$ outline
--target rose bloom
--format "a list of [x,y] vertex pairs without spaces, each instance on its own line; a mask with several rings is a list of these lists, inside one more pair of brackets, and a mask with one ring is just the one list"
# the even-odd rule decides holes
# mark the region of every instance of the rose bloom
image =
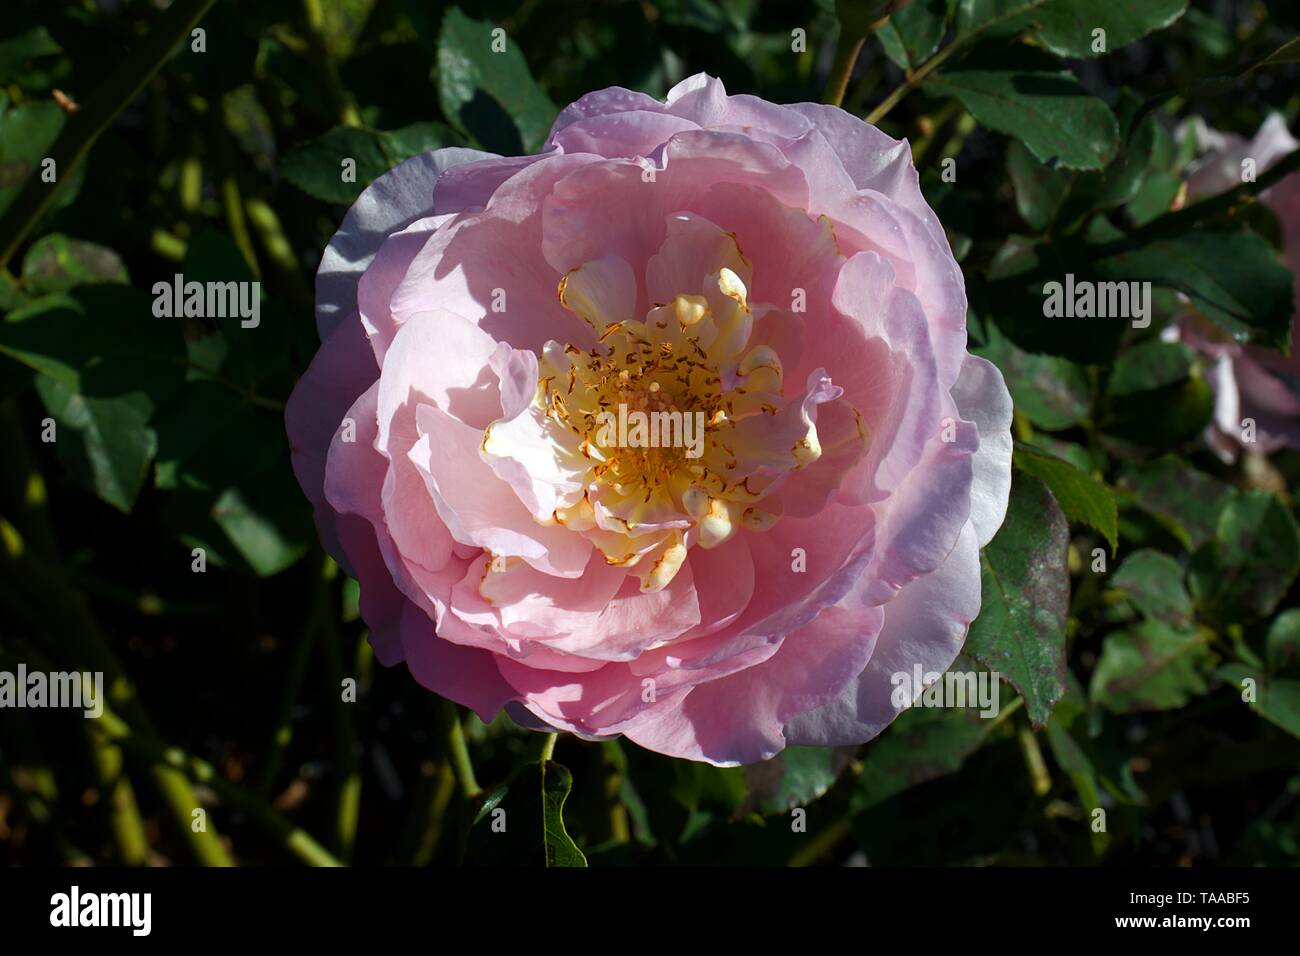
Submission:
[[[979,551],[1003,521],[1010,484],[1010,399],[997,368],[966,353],[964,282],[939,222],[922,197],[908,147],[835,107],[727,95],[719,81],[700,74],[673,87],[665,102],[617,87],[593,93],[562,110],[542,154],[508,159],[459,147],[426,153],[395,168],[361,194],[327,249],[316,278],[321,349],[297,387],[286,414],[296,471],[328,549],[360,583],[362,612],[382,663],[405,661],[418,682],[490,719],[503,707],[523,725],[595,738],[619,735],[661,753],[730,766],[770,758],[788,745],[848,745],[871,739],[896,717],[891,674],[949,667],[981,605]],[[656,422],[657,430],[611,427],[606,413]],[[693,448],[681,428],[703,424]]]
[[[1205,432],[1206,442],[1225,463],[1234,462],[1242,446],[1244,419],[1255,421],[1254,449],[1266,455],[1285,447],[1300,448],[1300,342],[1296,317],[1292,321],[1289,358],[1270,348],[1240,344],[1198,312],[1187,312],[1167,332],[1168,338],[1184,341],[1213,362],[1207,377],[1215,397],[1214,415]],[[1272,113],[1249,142],[1236,134],[1223,134],[1208,128],[1197,116],[1179,132],[1194,128],[1202,155],[1189,167],[1186,181],[1189,197],[1199,198],[1224,192],[1242,183],[1243,159],[1252,158],[1258,176],[1300,145],[1288,131],[1280,115]],[[1296,278],[1296,298],[1300,302],[1300,174],[1290,174],[1260,195],[1282,226],[1285,264]]]

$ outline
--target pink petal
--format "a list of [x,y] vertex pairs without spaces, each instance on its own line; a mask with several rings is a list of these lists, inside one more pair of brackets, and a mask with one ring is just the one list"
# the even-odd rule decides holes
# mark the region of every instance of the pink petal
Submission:
[[665,713],[624,732],[636,743],[661,753],[726,766],[768,760],[786,747],[785,723],[829,702],[847,685],[854,683],[868,661],[885,616],[879,608],[846,609],[835,607],[824,609],[813,621],[788,635],[775,655],[763,663],[724,678],[695,686]]
[[942,673],[949,668],[962,647],[970,623],[979,613],[981,598],[978,544],[973,526],[966,527],[945,563],[934,573],[915,580],[884,608],[884,621],[868,663],[856,680],[848,684],[835,700],[790,718],[784,729],[787,744],[802,746],[841,746],[869,740],[891,723],[901,708],[893,704],[891,675],[901,672],[911,673],[918,664],[924,672]]

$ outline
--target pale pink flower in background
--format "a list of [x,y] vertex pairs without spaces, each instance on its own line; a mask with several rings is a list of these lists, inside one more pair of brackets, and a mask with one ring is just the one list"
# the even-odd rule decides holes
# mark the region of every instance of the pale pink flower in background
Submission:
[[[406,161],[364,191],[326,251],[316,281],[321,349],[288,404],[287,423],[296,469],[327,547],[360,583],[363,615],[382,663],[405,661],[418,682],[490,719],[504,706],[521,723],[593,737],[620,735],[662,753],[727,765],[767,759],[789,745],[845,745],[869,740],[896,717],[891,674],[949,667],[981,605],[979,553],[1003,521],[1010,484],[1010,399],[997,368],[966,353],[964,282],[939,222],[922,197],[908,147],[835,107],[727,95],[719,81],[700,74],[673,87],[665,102],[617,87],[588,94],[562,111],[541,155],[504,158],[467,149],[443,149]],[[599,413],[618,408],[703,415],[706,426],[698,457],[681,447],[628,447],[599,432]]]
[[[1254,442],[1248,448],[1267,454],[1285,447],[1300,448],[1300,326],[1292,320],[1289,357],[1269,348],[1239,343],[1199,314],[1192,311],[1180,316],[1168,333],[1196,349],[1212,362],[1207,376],[1215,397],[1214,415],[1204,434],[1207,443],[1226,464],[1234,461],[1243,445],[1243,420],[1255,422]],[[1262,175],[1280,159],[1300,146],[1278,114],[1270,115],[1251,140],[1210,129],[1196,116],[1183,129],[1195,129],[1200,156],[1187,170],[1188,197],[1200,198],[1228,191],[1242,182],[1243,160],[1253,159],[1256,175]],[[1300,303],[1300,174],[1288,175],[1260,195],[1276,216],[1283,231],[1283,260],[1295,278],[1297,303]]]

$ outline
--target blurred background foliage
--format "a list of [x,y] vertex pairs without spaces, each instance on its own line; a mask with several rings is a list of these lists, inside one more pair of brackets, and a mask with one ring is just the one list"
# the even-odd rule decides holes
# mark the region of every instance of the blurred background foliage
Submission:
[[[111,714],[99,722],[55,711],[0,710],[0,861],[7,863],[531,863],[1212,864],[1300,864],[1300,617],[1293,583],[1300,557],[1294,514],[1300,455],[1246,456],[1227,466],[1200,439],[1213,407],[1204,360],[1159,334],[1186,299],[1238,339],[1283,345],[1292,316],[1291,279],[1278,261],[1279,225],[1250,197],[1173,212],[1196,142],[1173,135],[1183,116],[1249,137],[1271,111],[1297,119],[1297,5],[1239,0],[917,0],[862,46],[843,106],[908,139],[968,281],[972,348],[1002,367],[1016,403],[1017,478],[1007,525],[984,555],[986,602],[959,668],[995,668],[1008,678],[995,721],[958,710],[913,710],[864,748],[792,750],[765,765],[724,770],[660,757],[625,743],[560,739],[553,760],[538,757],[541,739],[501,718],[488,727],[423,691],[404,670],[375,666],[358,613],[358,589],[323,554],[287,458],[282,404],[316,349],[311,275],[347,204],[378,174],[424,149],[465,144],[507,154],[538,150],[560,105],[613,84],[659,95],[698,70],[773,101],[820,100],[844,46],[833,0],[565,0],[449,3],[436,0],[218,0],[202,17],[202,51],[188,37],[111,120],[28,233],[1,232],[0,337],[0,666],[104,669],[112,688]],[[21,193],[62,131],[157,30],[163,14],[148,0],[8,1],[0,28],[0,231],[15,226]],[[1041,283],[1064,275],[1160,279],[1153,325],[1042,320]],[[180,271],[188,280],[261,280],[261,322],[152,318],[149,289]],[[496,807],[519,807],[508,836],[489,830]],[[1092,25],[1108,28],[1108,54],[1090,50]],[[356,183],[339,180],[339,157],[357,159]],[[506,30],[507,53],[488,53],[492,28]],[[339,700],[344,680],[357,681],[356,703]],[[1257,699],[1242,702],[1242,678],[1256,680]],[[955,183],[941,177],[943,159],[957,159]],[[193,573],[194,548],[205,549],[207,571]]]

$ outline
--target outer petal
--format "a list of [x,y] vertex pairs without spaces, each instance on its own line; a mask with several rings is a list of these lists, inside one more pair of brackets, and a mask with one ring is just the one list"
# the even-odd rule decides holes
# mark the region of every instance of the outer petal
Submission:
[[763,663],[726,677],[695,687],[662,716],[624,732],[630,740],[662,753],[727,766],[769,759],[786,746],[785,723],[834,699],[844,686],[853,682],[867,662],[884,617],[879,608],[846,609],[834,607],[823,610],[813,621],[788,635],[775,655]]
[[971,496],[971,519],[981,548],[990,542],[1005,518],[1011,483],[1012,440],[1010,430],[1013,412],[1012,403],[1000,371],[988,361],[968,354],[963,363],[961,373],[951,392],[962,418],[975,423],[979,433],[979,447],[973,458],[974,477]]
[[324,341],[286,404],[285,419],[295,474],[307,497],[315,504],[322,503],[326,456],[337,427],[353,403],[378,377],[378,369],[359,322],[354,318],[339,325]]
[[409,669],[419,683],[438,694],[472,709],[486,722],[490,722],[504,705],[516,696],[512,687],[505,681],[496,665],[495,656],[487,651],[453,644],[437,636],[432,622],[415,606],[408,603],[401,616],[401,641]]
[[447,148],[421,154],[402,163],[367,187],[353,204],[323,255],[316,276],[316,317],[318,330],[323,340],[356,306],[358,281],[387,237],[403,229],[415,220],[428,215],[433,207],[434,186],[443,171],[453,166],[488,158],[495,158],[493,154],[462,148]]
[[790,718],[783,731],[788,745],[835,746],[861,743],[879,734],[897,715],[899,709],[892,703],[892,674],[911,671],[919,663],[924,671],[945,672],[960,651],[969,625],[979,613],[981,596],[978,544],[974,528],[968,524],[948,558],[939,570],[908,585],[884,609],[884,624],[866,668],[833,701]]
[[521,169],[502,184],[482,211],[464,215],[435,234],[414,258],[406,275],[391,297],[392,319],[399,325],[415,314],[436,307],[465,317],[498,341],[540,352],[547,339],[584,344],[595,339],[593,330],[561,306],[557,294],[558,280],[575,262],[562,269],[553,268],[543,255],[542,208],[559,178],[599,159],[592,156],[550,154]]
[[556,135],[577,121],[593,117],[613,115],[631,111],[664,112],[664,104],[644,93],[632,91],[621,87],[610,87],[589,93],[564,108],[556,119],[545,148],[549,150],[553,146]]

